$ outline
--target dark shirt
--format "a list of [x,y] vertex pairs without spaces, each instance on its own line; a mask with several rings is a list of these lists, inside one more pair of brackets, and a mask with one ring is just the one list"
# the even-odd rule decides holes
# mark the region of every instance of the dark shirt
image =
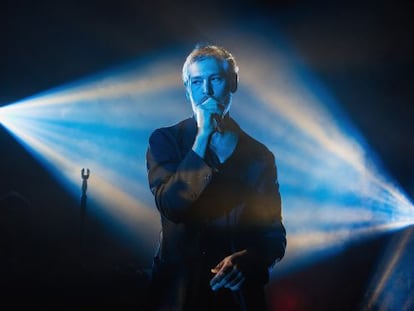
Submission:
[[[191,149],[197,133],[197,127],[194,117],[184,120],[175,125],[155,130],[150,137],[147,161],[149,184],[161,217],[162,232],[159,249],[155,257],[153,271],[154,283],[158,283],[156,291],[159,295],[158,301],[170,307],[166,310],[216,310],[221,306],[233,307],[232,303],[238,304],[241,298],[257,310],[257,299],[250,299],[249,296],[257,296],[264,300],[263,285],[268,281],[268,268],[283,257],[286,245],[285,231],[281,217],[281,204],[274,156],[266,147],[242,131],[233,119],[227,116],[223,126],[238,134],[238,143],[232,155],[221,165],[214,153],[208,149],[204,160]],[[245,249],[248,255],[238,264],[247,278],[241,291],[235,293],[223,288],[214,293],[209,287],[209,281],[214,275],[209,271],[227,256]]]

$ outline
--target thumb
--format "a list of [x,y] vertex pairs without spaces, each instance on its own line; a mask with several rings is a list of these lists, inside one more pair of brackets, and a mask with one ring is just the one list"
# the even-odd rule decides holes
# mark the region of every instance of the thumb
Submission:
[[221,262],[213,268],[212,267],[211,272],[215,274],[218,273],[223,265],[223,263]]

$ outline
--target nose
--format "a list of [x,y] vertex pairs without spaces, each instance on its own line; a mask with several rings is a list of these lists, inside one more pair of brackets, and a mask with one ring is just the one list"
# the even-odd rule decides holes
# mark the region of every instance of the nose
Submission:
[[213,92],[210,81],[206,80],[204,80],[203,83],[203,93],[206,95],[214,95],[212,94]]

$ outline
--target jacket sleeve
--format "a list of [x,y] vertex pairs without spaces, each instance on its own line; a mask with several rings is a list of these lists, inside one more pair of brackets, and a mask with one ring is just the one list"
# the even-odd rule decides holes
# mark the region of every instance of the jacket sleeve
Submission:
[[261,232],[262,238],[262,243],[259,244],[265,254],[266,264],[271,265],[280,260],[284,257],[287,242],[286,239],[286,231],[282,221],[282,202],[279,187],[275,162],[273,161],[270,169],[265,172],[266,176],[263,180],[263,182],[260,186],[258,191],[259,195],[256,202],[263,207],[266,206],[268,221],[267,220]]
[[246,228],[243,239],[246,243],[248,254],[244,261],[245,269],[256,274],[256,278],[261,278],[257,273],[262,274],[265,282],[268,276],[267,269],[273,266],[276,262],[281,260],[285,254],[286,242],[286,231],[282,221],[282,205],[277,176],[277,172],[273,154],[269,154],[260,173],[256,176],[249,205],[248,212],[246,215],[247,220],[245,220]]
[[149,146],[147,152],[147,166],[149,186],[155,198],[156,205],[161,215],[176,223],[185,221],[186,217],[192,212],[193,204],[198,198],[210,182],[212,177],[212,169],[194,151],[190,150],[187,154],[183,155],[174,135],[167,129],[158,129],[151,134],[149,141]]

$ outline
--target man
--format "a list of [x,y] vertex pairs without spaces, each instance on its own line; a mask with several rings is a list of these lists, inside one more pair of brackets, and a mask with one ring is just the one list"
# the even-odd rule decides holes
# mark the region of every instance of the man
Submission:
[[285,231],[281,218],[281,204],[274,156],[266,147],[245,133],[229,115],[232,98],[232,94],[236,92],[238,83],[238,68],[234,57],[223,48],[211,45],[198,46],[189,54],[183,67],[183,79],[187,97],[192,104],[193,116],[172,126],[155,130],[150,137],[147,155],[147,163],[149,184],[161,217],[162,228],[160,245],[154,260],[152,285],[156,310],[265,310],[264,284],[268,281],[268,268],[283,257],[286,245]]

